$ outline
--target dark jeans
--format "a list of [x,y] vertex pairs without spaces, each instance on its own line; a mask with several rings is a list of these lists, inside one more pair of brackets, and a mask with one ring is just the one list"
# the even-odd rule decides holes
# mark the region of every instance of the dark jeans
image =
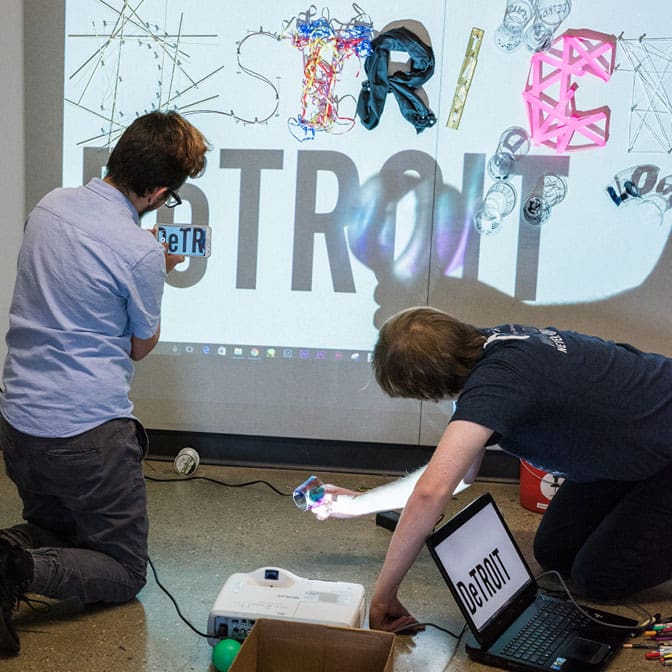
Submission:
[[112,420],[84,433],[69,438],[44,438],[27,435],[14,429],[0,415],[0,440],[8,476],[15,483],[23,503],[23,517],[26,522],[0,532],[1,536],[29,550],[34,560],[34,577],[27,591],[56,599],[79,598],[83,604],[124,602],[133,598],[146,583],[148,525],[145,484],[141,464],[147,447],[146,433],[140,424],[131,419]]
[[577,592],[596,599],[618,599],[672,579],[672,464],[649,479],[635,482],[605,481],[589,483],[564,482],[555,495],[544,514],[534,541],[534,553],[541,566],[547,570],[553,569],[570,578]]

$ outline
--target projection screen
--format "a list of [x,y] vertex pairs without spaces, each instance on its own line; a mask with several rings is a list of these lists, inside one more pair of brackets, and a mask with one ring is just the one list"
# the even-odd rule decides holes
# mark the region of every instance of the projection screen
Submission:
[[[213,255],[181,264],[165,287],[161,344],[137,369],[132,391],[137,413],[150,429],[432,445],[444,430],[452,406],[385,399],[372,380],[369,363],[378,328],[393,312],[417,304],[435,305],[481,327],[511,322],[580,330],[670,355],[670,209],[672,186],[671,38],[661,19],[668,11],[663,0],[642,0],[634,13],[628,4],[594,0],[543,2],[525,24],[526,3],[488,0],[334,2],[309,6],[283,0],[272,3],[224,3],[213,0],[71,0],[49,3],[52,22],[26,11],[27,72],[58,72],[61,79],[27,93],[33,126],[40,129],[39,164],[28,162],[28,200],[40,198],[39,187],[78,185],[103,171],[109,149],[134,117],[152,109],[177,109],[204,132],[212,147],[205,176],[188,182],[181,191],[183,206],[146,217],[145,228],[160,223],[211,225]],[[490,205],[512,194],[515,200],[493,234],[476,231],[474,218],[490,192]],[[546,223],[528,222],[526,205],[551,179],[560,190]],[[506,179],[495,179],[487,168],[499,148],[514,156]],[[551,33],[552,49],[535,53],[526,47],[534,28]],[[519,39],[524,43],[508,52],[501,45]]]

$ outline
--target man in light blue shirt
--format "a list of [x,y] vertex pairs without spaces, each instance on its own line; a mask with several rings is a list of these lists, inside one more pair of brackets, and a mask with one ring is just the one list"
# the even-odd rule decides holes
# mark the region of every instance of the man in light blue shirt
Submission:
[[133,598],[146,582],[147,530],[146,497],[141,463],[147,448],[146,432],[134,415],[129,393],[135,362],[152,351],[160,336],[160,311],[165,277],[184,257],[167,253],[150,231],[140,228],[141,215],[165,205],[170,207],[180,203],[178,191],[188,177],[202,175],[208,145],[201,133],[178,114],[154,112],[136,119],[123,134],[109,158],[106,176],[77,188],[56,189],[42,199],[28,217],[18,261],[17,277],[10,312],[0,409],[0,442],[8,475],[16,485],[23,504],[24,522],[0,532],[0,651],[18,652],[21,644],[11,621],[11,610],[25,591],[56,599],[77,598],[84,604],[123,602]]

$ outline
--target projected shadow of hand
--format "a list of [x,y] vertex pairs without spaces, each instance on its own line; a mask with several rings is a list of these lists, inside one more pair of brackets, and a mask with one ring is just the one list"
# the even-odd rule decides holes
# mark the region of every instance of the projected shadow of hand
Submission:
[[[380,307],[373,316],[373,324],[378,328],[393,314],[408,306],[429,304],[479,326],[491,326],[508,322],[560,327],[612,338],[616,325],[619,339],[634,342],[646,349],[663,351],[667,346],[663,336],[672,325],[670,303],[664,300],[672,285],[672,244],[668,237],[658,261],[646,280],[636,287],[601,300],[548,305],[538,305],[505,293],[474,278],[478,267],[478,244],[473,239],[472,215],[482,199],[484,176],[483,155],[465,154],[461,190],[444,182],[441,169],[434,158],[422,152],[407,150],[394,155],[384,163],[379,172],[362,185],[358,201],[347,224],[348,243],[353,254],[374,273],[378,282],[373,298]],[[521,173],[533,178],[539,171],[555,170],[558,174],[568,175],[567,157],[551,157],[524,166]],[[472,277],[455,277],[469,263]],[[640,165],[634,172],[641,178],[649,167]]]
[[[672,240],[669,236],[656,265],[646,279],[638,286],[605,299],[552,305],[535,305],[527,303],[477,280],[448,277],[429,268],[429,261],[417,267],[418,274],[406,279],[400,279],[392,273],[379,273],[374,298],[380,307],[374,315],[373,322],[378,329],[385,320],[402,308],[426,303],[450,313],[462,320],[480,326],[492,326],[509,322],[559,327],[611,338],[617,324],[619,340],[631,342],[645,349],[663,351],[668,345],[665,335],[672,329],[672,306],[668,297],[672,289]],[[430,289],[427,301],[427,277]]]

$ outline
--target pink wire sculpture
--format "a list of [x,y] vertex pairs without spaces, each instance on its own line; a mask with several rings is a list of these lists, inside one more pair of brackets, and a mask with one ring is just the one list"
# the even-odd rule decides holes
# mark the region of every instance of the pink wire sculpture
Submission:
[[589,30],[582,29],[568,31],[556,39],[549,50],[536,53],[532,56],[530,68],[523,98],[526,103],[532,142],[537,145],[544,145],[554,149],[559,153],[604,146],[609,138],[610,108],[606,106],[586,111],[578,111],[576,105],[576,94],[579,86],[575,78],[591,75],[605,82],[609,80],[614,68],[616,52],[616,37]]

